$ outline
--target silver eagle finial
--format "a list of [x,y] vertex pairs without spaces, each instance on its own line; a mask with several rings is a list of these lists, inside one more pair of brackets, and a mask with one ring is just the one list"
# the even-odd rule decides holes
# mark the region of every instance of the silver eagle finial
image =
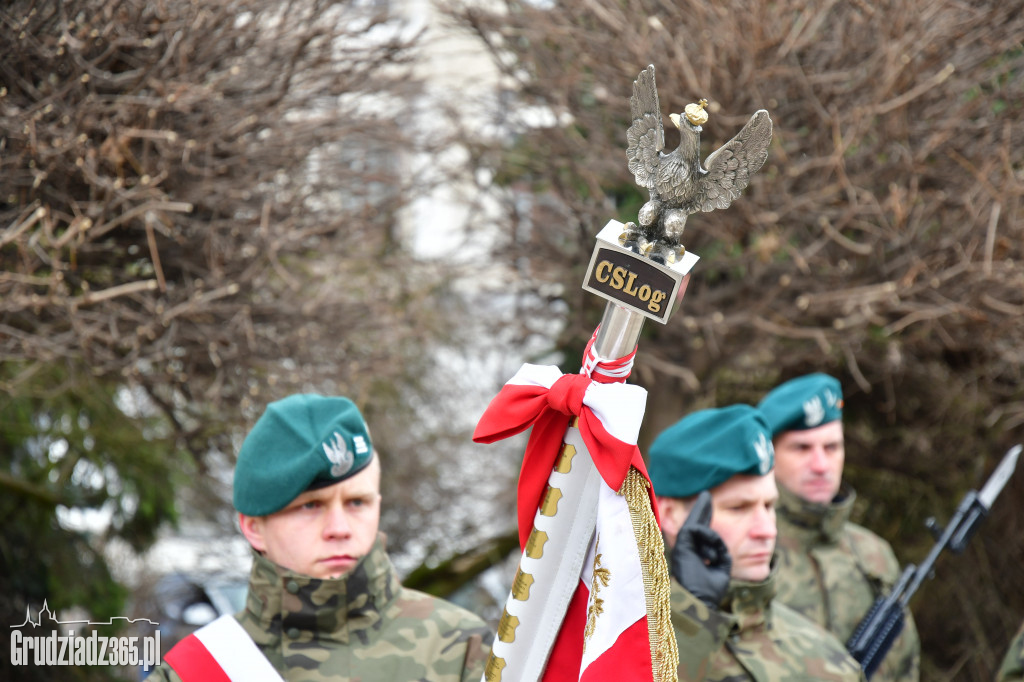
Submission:
[[772,135],[772,122],[766,110],[757,110],[735,137],[708,156],[702,168],[700,160],[700,126],[707,121],[706,100],[686,106],[683,116],[673,113],[669,118],[680,131],[680,143],[675,150],[665,154],[664,127],[655,83],[654,66],[649,64],[635,79],[630,100],[632,123],[627,132],[627,150],[628,166],[638,185],[649,190],[650,199],[641,208],[638,214],[639,225],[630,221],[620,239],[622,245],[663,264],[671,264],[681,257],[685,250],[680,242],[688,215],[699,211],[707,212],[728,207],[749,183],[750,176],[764,165]]

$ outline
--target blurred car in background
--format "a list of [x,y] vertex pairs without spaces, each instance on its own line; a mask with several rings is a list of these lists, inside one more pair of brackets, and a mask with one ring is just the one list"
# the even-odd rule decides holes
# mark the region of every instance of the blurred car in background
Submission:
[[[161,653],[165,654],[180,640],[222,615],[238,613],[244,608],[248,585],[247,576],[216,574],[189,574],[177,572],[159,576],[151,586],[138,592],[133,611],[152,621],[159,623]],[[140,667],[138,679],[144,679],[152,671],[143,671]]]

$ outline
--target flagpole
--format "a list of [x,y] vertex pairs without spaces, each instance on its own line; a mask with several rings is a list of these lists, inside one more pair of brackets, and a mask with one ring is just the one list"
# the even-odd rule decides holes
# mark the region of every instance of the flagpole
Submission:
[[[645,318],[666,325],[699,258],[680,243],[687,214],[727,208],[765,161],[773,127],[766,111],[757,111],[739,134],[708,157],[706,170],[699,159],[699,135],[707,119],[706,100],[686,106],[685,119],[674,113],[670,118],[681,134],[679,149],[665,154],[662,116],[654,81],[654,66],[649,66],[635,79],[630,104],[633,121],[627,133],[629,169],[651,196],[637,214],[640,225],[610,220],[599,233],[582,288],[607,300],[599,330],[586,351],[580,376],[565,377],[556,369],[525,365],[492,402],[473,435],[476,442],[491,442],[533,427],[520,478],[520,537],[524,549],[482,680],[490,682],[535,682],[546,677],[548,666],[564,679],[579,678],[585,670],[599,676],[615,673],[616,656],[601,658],[622,642],[621,651],[645,650],[653,682],[677,682],[678,651],[671,620],[670,581],[650,483],[637,443],[647,392],[626,382]],[[612,603],[627,605],[626,616],[601,617],[609,594],[628,594]],[[641,599],[629,592],[636,580],[615,578],[639,574]],[[533,515],[532,531],[524,537],[528,513]],[[612,570],[602,560],[626,560]],[[562,437],[561,418],[571,414]],[[578,632],[581,616],[587,627]],[[593,640],[598,651],[586,649]],[[563,619],[574,624],[563,630]]]

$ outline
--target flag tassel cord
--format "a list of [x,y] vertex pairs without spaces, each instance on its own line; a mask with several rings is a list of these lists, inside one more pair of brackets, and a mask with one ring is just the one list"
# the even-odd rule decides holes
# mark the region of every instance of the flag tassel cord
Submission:
[[650,505],[649,483],[636,468],[631,467],[619,492],[626,499],[639,551],[645,592],[654,682],[678,682],[679,652],[671,621],[670,579],[665,557],[663,539],[655,516]]

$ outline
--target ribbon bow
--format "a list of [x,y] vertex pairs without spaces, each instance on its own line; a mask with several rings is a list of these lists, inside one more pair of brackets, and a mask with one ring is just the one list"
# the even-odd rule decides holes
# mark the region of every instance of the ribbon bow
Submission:
[[596,330],[586,350],[581,374],[563,375],[557,367],[526,364],[507,382],[488,406],[478,423],[473,436],[474,443],[492,443],[533,428],[525,452],[518,484],[518,522],[520,546],[524,548],[533,524],[533,519],[548,479],[560,453],[568,417],[578,416],[581,435],[604,482],[613,490],[620,490],[631,465],[648,477],[637,442],[646,402],[646,391],[641,387],[624,383],[629,373],[636,350],[623,358],[607,360],[598,357],[593,351]]

